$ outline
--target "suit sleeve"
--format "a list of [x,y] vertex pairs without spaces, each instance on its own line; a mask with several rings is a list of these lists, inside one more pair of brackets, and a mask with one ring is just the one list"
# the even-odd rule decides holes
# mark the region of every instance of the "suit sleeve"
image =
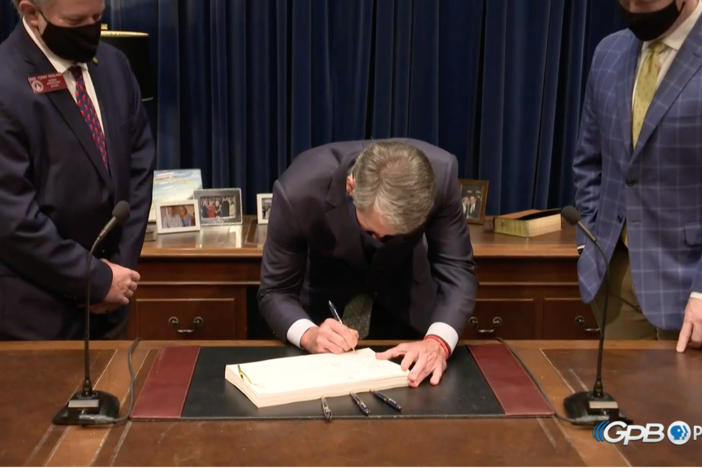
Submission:
[[153,186],[153,174],[155,167],[155,146],[146,112],[143,106],[139,86],[131,71],[129,71],[132,93],[131,140],[131,154],[130,193],[129,197],[130,215],[123,228],[118,250],[119,254],[119,263],[126,268],[136,269],[143,245],[152,200]]
[[[575,204],[581,215],[582,222],[593,232],[597,214],[601,181],[602,167],[602,162],[599,137],[599,130],[594,107],[593,77],[591,73],[588,79],[582,112],[579,136],[574,156],[573,168],[575,191]],[[584,245],[587,239],[579,228],[576,233],[578,245]]]
[[433,276],[439,285],[437,301],[432,314],[432,322],[427,333],[437,335],[446,341],[452,351],[454,349],[465,326],[474,309],[478,282],[475,273],[475,266],[468,228],[462,212],[457,161],[453,157],[445,185],[446,189],[443,200],[438,212],[431,220],[427,227],[426,234],[428,246],[428,254]]
[[702,299],[702,257],[698,262],[695,276],[694,274],[691,290],[690,298],[698,299]]
[[[77,242],[62,238],[56,226],[40,209],[36,199],[36,192],[31,176],[33,169],[29,154],[29,142],[18,121],[0,100],[0,220],[0,261],[19,275],[45,289],[78,302],[85,296],[87,262],[89,251]],[[111,268],[95,257],[91,260],[91,302],[102,302],[109,291],[112,281]]]
[[[273,188],[273,203],[270,213],[266,242],[263,249],[260,286],[257,296],[260,312],[278,338],[283,342],[290,341],[288,331],[296,331],[298,341],[304,331],[313,324],[299,302],[299,293],[303,283],[306,269],[307,253],[307,243],[300,229],[288,199],[280,183],[276,181]],[[299,342],[293,344],[300,346]]]

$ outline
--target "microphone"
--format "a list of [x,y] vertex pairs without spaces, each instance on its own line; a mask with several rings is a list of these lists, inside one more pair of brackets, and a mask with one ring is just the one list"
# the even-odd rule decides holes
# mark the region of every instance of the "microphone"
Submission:
[[90,339],[90,323],[91,261],[95,250],[116,225],[120,225],[126,221],[130,214],[130,205],[125,201],[120,201],[114,207],[111,218],[98,235],[87,257],[85,305],[84,356],[84,378],[82,390],[74,395],[52,420],[55,425],[93,425],[114,422],[118,417],[120,405],[119,400],[113,395],[106,392],[94,390],[90,375],[89,343]]
[[605,421],[623,421],[630,425],[632,421],[622,414],[616,401],[612,396],[604,392],[602,382],[602,364],[606,322],[606,318],[609,290],[610,272],[606,254],[597,239],[587,227],[582,223],[580,214],[574,206],[567,206],[562,211],[562,216],[570,225],[577,226],[599,250],[605,263],[605,294],[601,320],[596,379],[592,392],[585,391],[575,393],[565,398],[563,403],[567,416],[574,425],[593,426]]

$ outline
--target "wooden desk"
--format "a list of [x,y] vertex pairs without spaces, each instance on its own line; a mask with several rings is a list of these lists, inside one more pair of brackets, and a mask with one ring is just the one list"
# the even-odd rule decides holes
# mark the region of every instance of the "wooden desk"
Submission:
[[[0,445],[0,465],[19,466],[174,466],[187,465],[214,466],[365,466],[686,466],[699,466],[699,439],[677,447],[667,441],[655,444],[636,442],[626,446],[595,442],[590,428],[577,428],[553,418],[525,419],[389,420],[321,421],[224,421],[132,422],[111,428],[52,427],[51,420],[72,393],[79,389],[82,378],[82,346],[80,342],[48,343],[0,343],[0,396],[0,424],[3,436]],[[702,384],[702,352],[694,350],[678,356],[672,342],[621,342],[607,345],[604,361],[604,385],[635,424],[658,423],[666,425],[679,420],[692,425],[702,422],[702,403],[698,395]],[[562,415],[562,398],[593,383],[596,342],[518,341],[510,343],[539,380],[549,399]],[[128,342],[99,342],[92,345],[92,371],[96,389],[110,392],[122,401],[123,412],[128,406],[129,375],[127,365]],[[138,373],[134,392],[138,395],[160,345],[251,345],[251,342],[180,342],[140,342],[133,356],[133,367]]]
[[[265,242],[267,225],[258,226],[254,217],[247,216],[243,225],[231,227],[207,227],[196,233],[161,235],[155,241],[145,243],[138,269],[142,278],[134,303],[129,328],[129,338],[139,336],[144,339],[269,339],[272,335],[258,313],[255,294],[259,284],[262,247]],[[597,336],[598,330],[589,306],[582,304],[577,284],[575,234],[572,227],[564,224],[563,231],[527,239],[488,232],[484,226],[469,225],[480,284],[474,320],[466,329],[463,338],[470,339],[501,337],[507,339],[590,339]]]

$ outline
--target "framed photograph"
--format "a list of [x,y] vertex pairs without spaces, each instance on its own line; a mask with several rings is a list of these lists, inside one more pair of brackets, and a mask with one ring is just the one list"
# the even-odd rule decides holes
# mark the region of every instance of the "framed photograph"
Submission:
[[188,232],[199,231],[200,227],[199,212],[196,200],[192,200],[167,202],[158,202],[156,206],[156,225],[158,234],[164,234]]
[[267,224],[270,216],[270,212],[272,205],[273,193],[269,193],[267,194],[257,194],[257,204],[258,224]]
[[225,189],[206,189],[194,191],[194,198],[197,202],[201,225],[204,226],[238,225],[243,223],[243,214],[241,189],[237,188],[229,188]]
[[463,211],[466,221],[470,224],[484,224],[487,198],[488,192],[488,181],[473,180],[465,179],[460,179],[459,182]]

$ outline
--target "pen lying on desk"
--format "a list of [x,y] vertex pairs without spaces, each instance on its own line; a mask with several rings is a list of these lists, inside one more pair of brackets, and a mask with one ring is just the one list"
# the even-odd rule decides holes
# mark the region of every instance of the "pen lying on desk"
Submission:
[[371,415],[370,414],[370,410],[365,404],[356,394],[352,393],[350,393],[351,398],[352,398],[361,411],[367,416]]
[[331,420],[332,418],[332,413],[329,406],[328,405],[326,398],[322,397],[321,400],[323,412],[326,420]]
[[373,394],[379,399],[392,408],[399,412],[402,408],[396,401],[386,396],[381,393],[376,391],[372,391]]

